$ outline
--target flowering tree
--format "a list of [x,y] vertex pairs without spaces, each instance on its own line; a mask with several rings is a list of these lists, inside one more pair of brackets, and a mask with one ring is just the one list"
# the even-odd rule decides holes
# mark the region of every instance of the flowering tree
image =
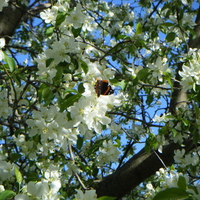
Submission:
[[[1,85],[0,94],[0,121],[1,127],[0,140],[1,144],[0,153],[0,199],[6,199],[13,198],[17,200],[38,199],[83,199],[87,200],[100,199],[160,199],[200,199],[199,170],[200,113],[199,109],[200,97],[200,10],[197,2],[190,0],[165,0],[153,1],[149,0],[129,1],[66,0],[50,1],[40,0],[24,1],[12,0],[0,0],[0,81]],[[111,88],[115,91],[112,95],[108,93]]]

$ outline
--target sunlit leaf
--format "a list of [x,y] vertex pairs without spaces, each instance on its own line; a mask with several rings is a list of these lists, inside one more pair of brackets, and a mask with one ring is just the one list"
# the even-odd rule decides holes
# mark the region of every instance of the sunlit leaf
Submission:
[[181,176],[180,175],[177,183],[177,184],[180,189],[186,190],[186,186],[187,186],[185,177]]
[[68,98],[61,102],[60,103],[60,110],[61,112],[65,110],[70,106],[72,105],[80,99],[81,95],[79,94],[75,94],[77,95],[72,95]]
[[65,18],[66,20],[66,15],[60,12],[57,14],[56,21],[56,26],[59,26],[63,21],[64,23]]
[[16,166],[15,168],[15,175],[18,183],[21,184],[22,182],[22,175],[18,168]]
[[84,61],[80,61],[80,65],[83,70],[86,75],[88,71],[88,66]]
[[49,38],[53,33],[55,29],[55,27],[49,26],[51,27],[47,27],[45,33]]
[[6,200],[10,199],[16,195],[15,192],[14,192],[10,190],[6,190],[0,193],[0,200]]
[[16,65],[14,59],[13,58],[8,56],[8,55],[4,53],[4,61],[6,62],[9,69],[11,73],[16,69]]
[[140,23],[139,22],[136,26],[136,34],[141,34],[142,32],[142,24]]
[[189,196],[187,192],[185,190],[178,188],[168,188],[164,190],[163,190],[156,194],[152,200],[176,200],[184,198],[187,198]]

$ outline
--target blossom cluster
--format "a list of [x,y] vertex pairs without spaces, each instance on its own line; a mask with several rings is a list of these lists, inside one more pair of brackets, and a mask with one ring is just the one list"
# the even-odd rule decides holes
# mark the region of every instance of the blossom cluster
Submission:
[[181,84],[183,86],[183,90],[186,91],[192,89],[196,90],[194,89],[196,88],[195,85],[200,85],[200,73],[199,69],[200,65],[199,60],[200,54],[200,50],[194,49],[189,49],[189,50],[188,54],[183,57],[188,58],[188,62],[182,66],[182,71],[179,71],[180,76],[182,77]]
[[[155,14],[154,18],[150,17],[156,10],[152,7],[147,9],[145,26],[141,25],[140,17],[135,20],[140,22],[134,25],[135,12],[129,4],[115,6],[111,3],[91,1],[74,1],[74,5],[65,0],[59,0],[50,8],[43,10],[40,14],[41,22],[45,24],[45,38],[40,46],[40,52],[32,61],[33,67],[9,66],[7,62],[12,63],[3,51],[5,44],[5,39],[0,39],[0,59],[4,71],[1,75],[6,78],[1,82],[3,86],[0,92],[0,118],[3,125],[1,137],[2,141],[1,150],[6,152],[4,156],[0,156],[0,191],[5,191],[6,180],[17,181],[21,187],[19,193],[15,196],[15,200],[42,199],[61,199],[69,196],[78,200],[97,200],[96,191],[88,188],[96,179],[100,179],[110,173],[122,154],[121,159],[126,159],[134,154],[134,146],[127,150],[130,144],[141,143],[149,136],[149,142],[151,138],[161,154],[163,146],[170,143],[165,136],[169,135],[171,141],[181,144],[197,130],[197,139],[200,132],[200,115],[197,108],[194,113],[195,104],[191,106],[191,110],[181,108],[175,116],[168,112],[169,100],[175,79],[175,71],[171,65],[177,61],[177,49],[188,39],[189,31],[183,32],[179,25],[193,29],[192,14],[184,15],[181,19],[177,19],[172,11],[166,5],[162,11],[158,8],[159,15]],[[177,187],[179,177],[183,177],[189,185],[189,177],[183,174],[185,168],[192,168],[198,171],[199,151],[186,155],[184,150],[177,150],[174,157],[175,163],[183,172],[179,172],[175,170],[160,169],[156,176],[157,184],[150,183],[144,184],[146,192],[142,192],[149,198],[153,197],[158,190],[171,187]],[[184,91],[195,90],[200,83],[199,59],[200,55],[199,50],[190,49],[187,54],[180,54],[183,67],[178,73],[183,78],[179,81]],[[98,79],[107,80],[114,90],[114,94],[97,96],[94,86]],[[0,12],[8,4],[8,0],[0,2]],[[15,173],[16,168],[23,171],[23,180]],[[159,33],[166,34],[165,43]],[[27,43],[29,47],[34,43],[32,38]],[[165,108],[161,108],[163,100],[166,100]],[[173,46],[176,53],[169,54]],[[198,192],[191,191],[197,198]],[[27,5],[28,1],[23,0],[22,4]],[[187,4],[187,0],[182,0],[182,4]],[[14,163],[8,162],[13,157]],[[27,177],[32,173],[34,178]],[[157,115],[162,109],[162,115]],[[169,21],[164,20],[169,17]],[[175,35],[173,39],[170,35]]]
[[198,153],[194,152],[191,154],[189,154],[185,155],[185,149],[181,149],[183,150],[177,150],[174,152],[175,154],[174,158],[175,162],[180,164],[180,166],[184,168],[185,167],[189,165],[191,165],[196,166],[199,162],[199,155],[198,157],[199,151]]
[[[172,170],[161,168],[157,171],[155,179],[156,179],[156,186],[153,186],[153,184],[149,182],[146,186],[147,190],[147,191],[146,195],[147,199],[151,199],[156,193],[158,188],[163,190],[166,188],[178,188],[180,183],[179,182],[181,177],[182,182],[184,179],[185,184],[188,185],[189,185],[189,181],[190,179],[188,175],[180,173],[175,170]],[[200,191],[200,187],[198,186],[197,185],[197,190],[190,189],[190,187],[187,188],[188,193],[190,193],[193,195],[194,199],[199,199]]]

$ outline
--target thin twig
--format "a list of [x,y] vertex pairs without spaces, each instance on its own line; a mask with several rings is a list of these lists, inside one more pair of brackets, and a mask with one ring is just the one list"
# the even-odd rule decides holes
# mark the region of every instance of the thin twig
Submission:
[[[75,173],[74,171],[74,173],[77,179],[83,188],[83,189],[88,190],[88,189],[84,184],[78,174],[79,173]],[[69,145],[69,151],[71,159],[73,162],[74,164],[75,162],[74,157],[72,151],[72,147],[73,146]]]
[[166,170],[167,168],[167,167],[163,161],[160,157],[156,152],[156,151],[153,150],[153,151],[158,158],[161,162],[165,168]]

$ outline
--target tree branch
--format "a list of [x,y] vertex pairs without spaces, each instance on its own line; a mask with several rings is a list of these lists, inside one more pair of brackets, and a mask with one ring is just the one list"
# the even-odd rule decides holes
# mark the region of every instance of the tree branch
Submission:
[[0,14],[0,37],[4,37],[6,39],[6,43],[7,45],[10,40],[21,20],[21,19],[25,13],[26,12],[20,9],[16,6],[15,1],[13,1],[9,6],[4,8]]
[[104,178],[99,184],[96,190],[98,197],[103,196],[111,196],[117,199],[125,195],[141,183],[152,175],[162,167],[164,167],[163,162],[166,166],[170,166],[174,161],[173,156],[174,158],[174,150],[180,149],[184,148],[186,153],[195,148],[196,147],[193,143],[192,138],[184,142],[185,147],[176,143],[172,143],[167,145],[163,147],[163,153],[156,151],[156,155],[153,150],[151,153],[147,154],[143,148],[139,153],[135,155],[126,163],[114,173]]

